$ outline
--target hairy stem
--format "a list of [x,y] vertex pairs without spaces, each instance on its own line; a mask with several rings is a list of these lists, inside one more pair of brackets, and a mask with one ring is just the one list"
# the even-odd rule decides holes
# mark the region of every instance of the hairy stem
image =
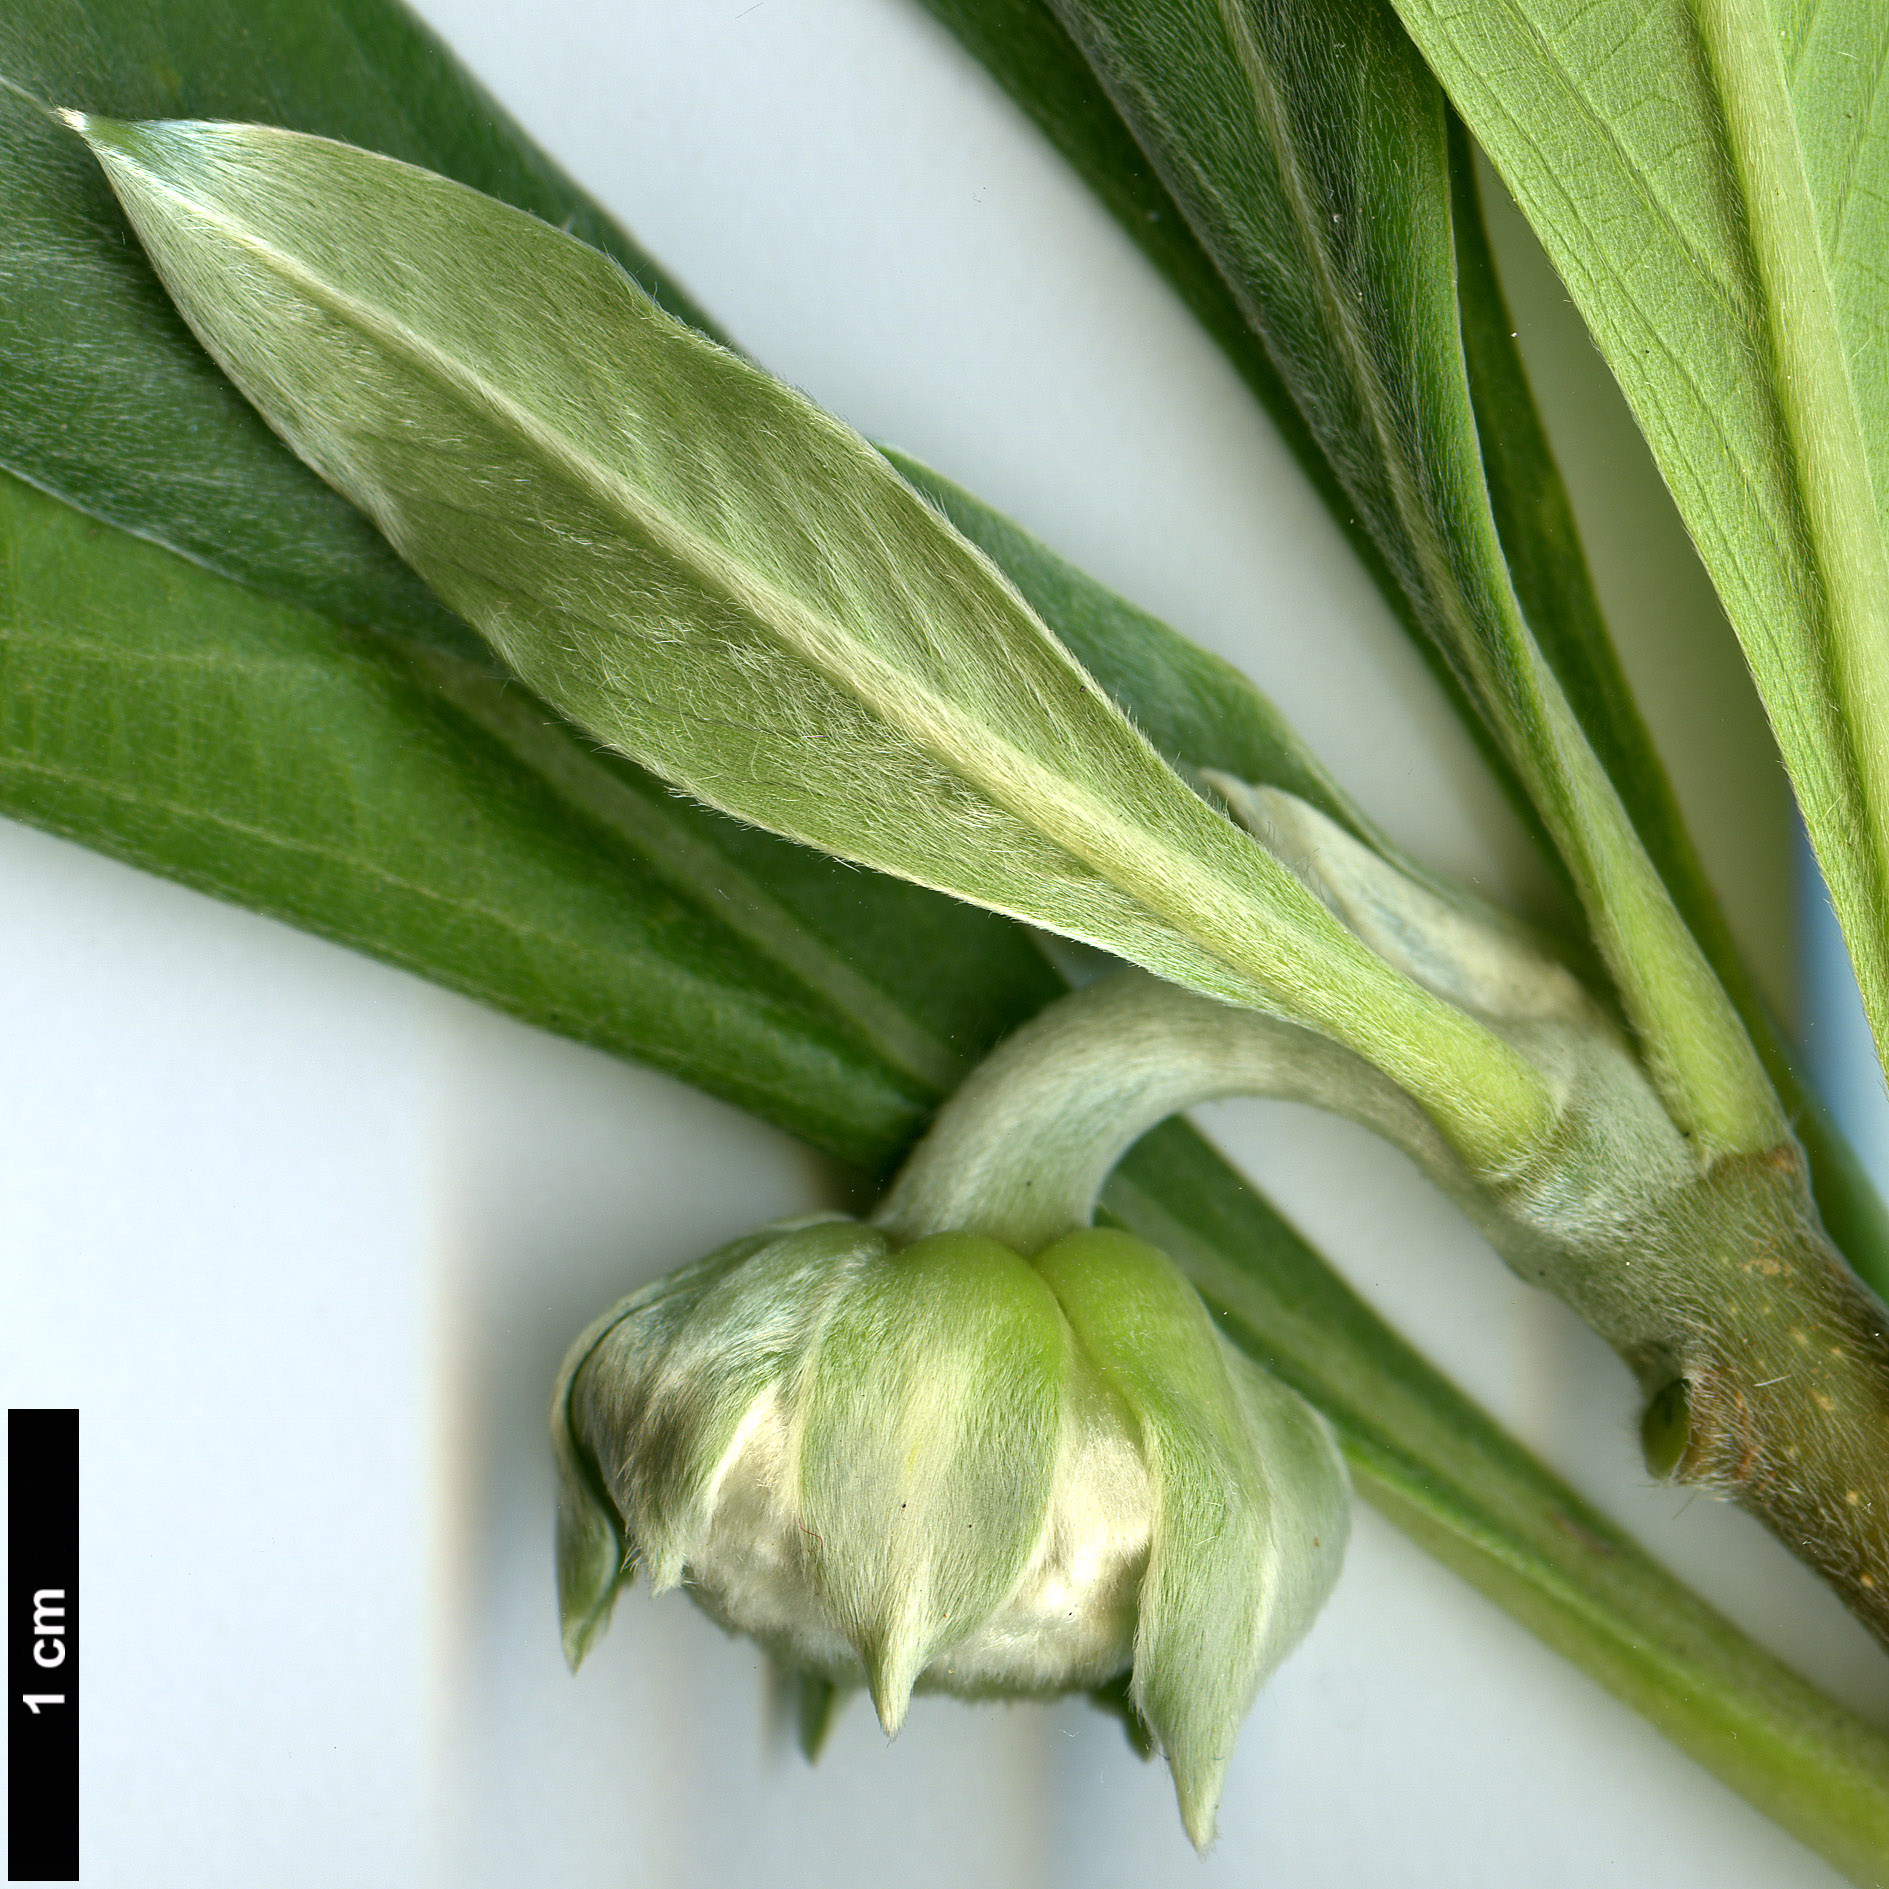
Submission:
[[1889,1740],[1829,1700],[1690,1592],[1621,1529],[1510,1439],[1395,1335],[1202,1139],[1178,1120],[1153,1132],[1127,1156],[1100,1203],[1107,1218],[1159,1246],[1187,1271],[1235,1341],[1321,1409],[1339,1437],[1360,1494],[1457,1574],[1651,1723],[1682,1750],[1862,1886],[1889,1883]]
[[1617,1038],[1582,1015],[1515,1028],[1562,1092],[1557,1131],[1539,1160],[1506,1175],[1472,1173],[1411,1098],[1345,1049],[1307,1031],[1133,974],[1108,979],[1055,1004],[1001,1047],[947,1104],[884,1201],[878,1220],[902,1239],[967,1225],[1029,1252],[1090,1219],[1111,1171],[1128,1145],[1166,1115],[1213,1097],[1246,1092],[1309,1102],[1359,1121],[1404,1149],[1449,1193],[1519,1275],[1558,1294],[1622,1354],[1648,1394],[1647,1449],[1656,1469],[1738,1501],[1829,1580],[1884,1643],[1889,1645],[1889,1315],[1840,1260],[1817,1221],[1800,1149],[1789,1141],[1762,1155],[1729,1157],[1702,1169]]

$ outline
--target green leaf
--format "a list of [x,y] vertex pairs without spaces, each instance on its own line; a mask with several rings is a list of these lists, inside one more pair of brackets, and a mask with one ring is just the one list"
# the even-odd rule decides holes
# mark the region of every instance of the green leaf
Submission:
[[1455,282],[1446,105],[1386,6],[1349,6],[1338,32],[1324,0],[1249,5],[1246,0],[1058,0],[1057,9],[1182,208],[1277,368],[1416,613],[1522,779],[1579,891],[1591,927],[1670,1112],[1710,1150],[1759,1149],[1781,1140],[1786,1124],[1741,1024],[1671,901],[1626,811],[1521,612],[1491,510],[1464,363]]
[[[415,970],[530,1021],[676,1072],[869,1168],[883,1165],[923,1122],[957,1059],[909,1006],[898,1010],[856,967],[718,854],[717,839],[734,828],[705,814],[680,827],[660,790],[624,777],[615,805],[559,790],[559,751],[583,752],[527,710],[513,746],[435,685],[444,680],[480,707],[484,674],[414,669],[395,645],[268,599],[91,520],[16,480],[0,476],[0,809]],[[971,912],[966,947],[1018,1015],[1054,985],[1020,940],[980,941],[990,922]],[[906,1066],[928,1048],[931,1076]]]
[[[397,647],[383,681],[379,655],[406,620],[456,633],[375,536],[267,435],[167,310],[94,169],[33,113],[1,94],[0,460],[51,489],[64,465],[83,510],[121,502],[125,526],[222,566],[254,549],[249,581],[289,593],[349,573],[357,603],[340,610],[341,656],[311,644],[288,666],[235,635],[243,608],[267,631],[267,607],[151,551],[66,518],[57,628],[89,635],[88,661],[38,667],[18,713],[71,724],[70,788],[53,785],[55,770],[0,769],[8,812],[457,983],[462,954],[486,1000],[550,1027],[585,1033],[587,1016],[611,1017],[607,953],[569,952],[544,981],[556,953],[511,946],[556,930],[525,902],[537,880],[493,873],[490,904],[432,897],[433,877],[478,852],[483,824],[547,791],[507,762],[473,799],[430,784],[469,823],[463,856],[448,826],[386,873],[370,851],[309,894],[292,858],[294,835],[335,823],[346,771],[298,772],[286,742],[295,706],[319,719],[347,695],[354,662],[416,756],[434,754],[438,705],[407,686]],[[1130,1184],[1160,1206],[1203,1284],[1207,1253],[1242,1282],[1240,1340],[1294,1377],[1340,1423],[1359,1480],[1401,1525],[1821,1850],[1861,1875],[1889,1850],[1880,1796],[1889,1761],[1878,1740],[1749,1648],[1741,1725],[1768,1711],[1799,1727],[1794,1766],[1741,1765],[1720,1717],[1694,1679],[1695,1602],[1418,1360],[1189,1129],[1175,1122],[1136,1151],[1112,1200],[1128,1218]],[[255,0],[235,22],[221,0],[168,0],[164,7],[22,1],[0,13],[1,66],[46,94],[104,108],[259,116],[375,143],[518,200],[510,190],[461,168],[460,140],[522,141],[427,37],[389,6]],[[971,1058],[1058,986],[1025,942],[997,921],[691,811],[657,792],[645,808],[688,816],[818,937],[839,941],[915,1021]],[[847,1082],[835,1112],[792,1081],[746,1094],[749,1106],[812,1140],[878,1163],[910,1136],[900,1082]],[[140,616],[171,608],[201,613],[232,634],[219,688],[177,728],[146,711]],[[586,842],[578,815],[560,805],[557,846],[613,928],[629,922],[618,845]],[[163,758],[217,750],[227,725],[267,729],[284,791],[258,804],[261,770],[170,768]],[[723,1030],[742,1027],[738,985],[720,991],[709,1028],[674,1046],[676,1073],[714,1088]],[[79,293],[32,297],[31,284],[65,252],[83,277],[131,300],[97,329]],[[218,92],[211,77],[249,47],[295,46],[294,60],[255,59],[251,91]],[[348,874],[382,888],[358,925],[329,918]],[[453,910],[453,922],[400,925],[377,902],[409,876],[416,914]],[[402,118],[416,143],[351,127],[344,115],[370,101]],[[671,907],[690,925],[727,910],[713,883],[698,882]],[[27,425],[43,407],[48,429],[90,457],[31,459],[47,444]],[[649,1061],[664,1050],[627,1027],[592,1038]],[[441,766],[466,768],[461,745],[501,751],[447,716],[454,751]],[[377,62],[402,45],[418,49],[396,75]],[[561,766],[599,759],[585,743],[568,742]],[[556,177],[528,153],[514,160],[525,177]],[[37,339],[12,321],[23,310],[49,326]],[[457,87],[471,102],[459,115],[436,102]],[[1655,1684],[1640,1675],[1649,1660],[1681,1683]],[[399,841],[393,822],[347,831]],[[547,221],[572,209],[554,184]],[[123,608],[92,606],[93,579]],[[1821,1768],[1828,1803],[1802,1783]],[[30,161],[33,140],[61,163]]]
[[1536,229],[1630,401],[1737,631],[1771,718],[1852,953],[1880,1051],[1889,1045],[1889,562],[1880,527],[1889,471],[1883,380],[1883,209],[1876,187],[1889,145],[1873,105],[1882,58],[1880,8],[1785,6],[1775,23],[1764,0],[1608,0],[1576,8],[1557,0],[1399,0],[1399,12]]
[[1889,59],[1889,17],[1867,0],[1775,0],[1770,11],[1787,80],[1797,139],[1816,219],[1820,258],[1830,282],[1836,325],[1849,370],[1849,384],[1871,474],[1879,521],[1889,517],[1889,358],[1885,358],[1885,299],[1889,286],[1889,126],[1884,117],[1883,74]]
[[1284,867],[1185,786],[1028,610],[1011,586],[862,440],[794,392],[664,314],[598,252],[464,186],[350,147],[259,127],[74,120],[97,151],[167,285],[220,362],[298,452],[367,511],[443,598],[477,624],[517,674],[576,723],[701,800],[792,838],[1110,950],[1208,994],[1297,1016],[1356,1049],[1412,1091],[1474,1164],[1501,1164],[1547,1131],[1545,1087],[1506,1045],[1365,951]]

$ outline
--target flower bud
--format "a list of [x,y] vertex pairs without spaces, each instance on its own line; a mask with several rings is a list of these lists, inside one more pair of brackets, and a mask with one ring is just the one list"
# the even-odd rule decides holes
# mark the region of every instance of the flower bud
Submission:
[[1302,1401],[1226,1344],[1185,1276],[1153,1247],[1118,1231],[1077,1231],[1031,1260],[980,1234],[936,1233],[898,1251],[877,1227],[826,1219],[762,1231],[632,1295],[581,1336],[564,1362],[552,1418],[560,1465],[559,1578],[566,1653],[574,1666],[606,1619],[617,1587],[641,1566],[656,1593],[680,1583],[723,1625],[751,1634],[787,1666],[843,1686],[865,1681],[887,1733],[898,1730],[915,1685],[982,1697],[1095,1689],[1128,1674],[1130,1700],[1167,1754],[1189,1836],[1205,1847],[1235,1734],[1259,1683],[1301,1636],[1335,1579],[1348,1527],[1346,1475],[1322,1422]]

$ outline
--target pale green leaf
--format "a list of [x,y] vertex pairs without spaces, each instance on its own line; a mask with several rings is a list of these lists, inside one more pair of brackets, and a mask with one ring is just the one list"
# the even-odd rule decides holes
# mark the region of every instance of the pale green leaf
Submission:
[[1889,11],[1875,0],[1773,0],[1772,8],[1825,267],[1831,280],[1837,324],[1849,367],[1850,387],[1867,455],[1879,519],[1889,519]]
[[1475,1161],[1511,1154],[1545,1128],[1542,1087],[1513,1054],[1364,952],[1286,872],[1188,789],[1042,626],[1002,576],[854,434],[766,375],[665,315],[597,252],[463,186],[344,146],[255,127],[174,124],[139,128],[80,121],[180,307],[227,371],[299,453],[368,512],[442,597],[477,625],[523,679],[583,727],[703,800],[779,833],[1107,948],[1205,992],[1298,1016],[1353,1046],[1409,1086]]
[[1777,22],[1759,0],[1398,0],[1399,12],[1541,237],[1628,398],[1722,598],[1762,693],[1851,949],[1879,1048],[1889,1047],[1889,564],[1881,531],[1884,455],[1882,236],[1882,14],[1867,4],[1780,7]]

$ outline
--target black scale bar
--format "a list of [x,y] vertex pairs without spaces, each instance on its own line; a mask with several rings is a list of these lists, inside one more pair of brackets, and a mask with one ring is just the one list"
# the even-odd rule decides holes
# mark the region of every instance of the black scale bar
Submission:
[[8,1411],[8,1609],[9,1729],[7,1869],[9,1882],[75,1882],[79,1880],[79,1411],[16,1409]]

